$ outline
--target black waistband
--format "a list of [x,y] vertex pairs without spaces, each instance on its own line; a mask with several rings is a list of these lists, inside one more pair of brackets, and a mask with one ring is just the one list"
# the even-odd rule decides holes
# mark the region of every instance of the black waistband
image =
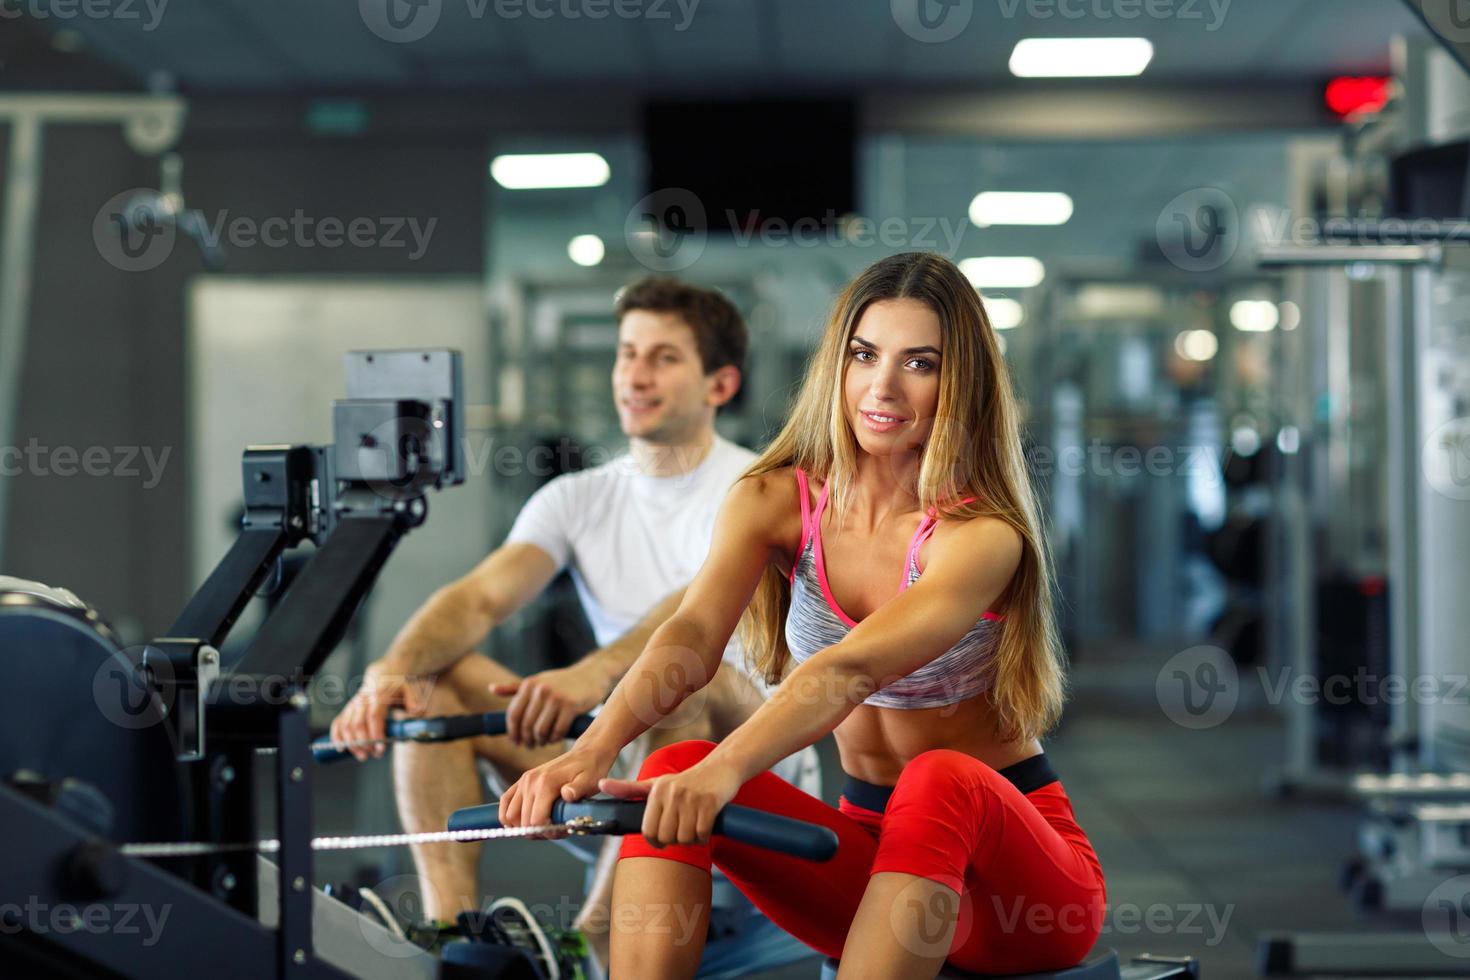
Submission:
[[[1015,785],[1020,792],[1025,794],[1060,780],[1044,752],[999,770],[999,774]],[[879,813],[883,812],[894,787],[873,784],[844,773],[845,778],[841,794],[853,805]]]

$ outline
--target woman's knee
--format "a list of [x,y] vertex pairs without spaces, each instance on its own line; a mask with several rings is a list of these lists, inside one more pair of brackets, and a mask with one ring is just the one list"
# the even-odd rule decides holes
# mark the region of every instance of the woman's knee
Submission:
[[974,800],[982,809],[993,794],[992,778],[1000,779],[997,773],[983,762],[965,753],[948,749],[936,749],[923,752],[907,763],[901,773],[888,807],[889,811],[911,804],[928,808],[937,800]]
[[950,749],[931,749],[919,754],[906,764],[900,774],[896,790],[908,783],[929,785],[946,782],[972,782],[978,779],[984,780],[986,771],[993,771],[983,762],[968,754]]
[[638,778],[645,779],[670,773],[683,771],[703,760],[715,747],[715,742],[699,739],[690,739],[664,746],[651,752],[640,767]]

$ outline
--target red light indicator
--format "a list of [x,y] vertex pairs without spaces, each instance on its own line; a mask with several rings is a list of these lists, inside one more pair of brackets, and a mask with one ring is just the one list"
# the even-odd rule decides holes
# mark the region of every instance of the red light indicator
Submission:
[[1365,76],[1359,77],[1345,76],[1332,79],[1326,86],[1325,97],[1327,106],[1334,114],[1344,119],[1361,114],[1370,114],[1381,110],[1388,103],[1390,78],[1386,77]]

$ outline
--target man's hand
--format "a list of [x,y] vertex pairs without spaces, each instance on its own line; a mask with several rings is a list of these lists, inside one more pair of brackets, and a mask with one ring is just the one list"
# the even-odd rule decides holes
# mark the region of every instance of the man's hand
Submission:
[[[412,677],[394,672],[394,668],[380,660],[372,664],[366,669],[362,686],[330,725],[330,738],[340,748],[345,743],[384,739],[386,718],[391,709],[401,707],[412,715],[421,715],[426,707],[429,679]],[[346,748],[359,761],[383,756],[387,745],[380,744],[375,746],[351,745]]]
[[492,684],[489,688],[493,694],[513,697],[507,709],[507,736],[517,745],[536,747],[564,740],[575,718],[602,703],[610,693],[611,687],[605,675],[599,673],[591,662],[585,659],[569,667],[544,671],[527,677],[516,683]]

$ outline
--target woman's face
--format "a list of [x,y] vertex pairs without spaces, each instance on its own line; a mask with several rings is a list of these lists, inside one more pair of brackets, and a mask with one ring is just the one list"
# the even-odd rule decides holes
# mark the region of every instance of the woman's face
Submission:
[[858,321],[845,355],[844,400],[846,415],[862,450],[874,456],[890,456],[919,450],[927,439],[937,410],[942,349],[940,319],[925,303],[910,299],[880,300],[869,305]]

